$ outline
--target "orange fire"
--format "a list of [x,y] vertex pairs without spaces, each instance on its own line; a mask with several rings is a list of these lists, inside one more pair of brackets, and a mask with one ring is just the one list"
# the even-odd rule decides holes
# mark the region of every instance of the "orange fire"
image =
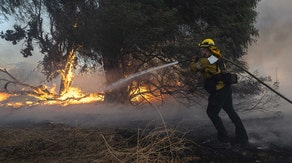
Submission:
[[[6,102],[2,104],[0,103],[0,106],[4,106],[8,107],[19,108],[26,106],[45,105],[56,105],[65,106],[75,104],[82,104],[98,102],[103,102],[104,100],[104,94],[102,93],[96,93],[86,94],[82,92],[79,88],[73,87],[69,88],[69,90],[64,94],[60,96],[55,95],[57,94],[51,94],[57,92],[55,91],[56,87],[54,84],[50,90],[50,94],[43,94],[40,92],[35,92],[41,96],[32,95],[34,94],[29,95],[27,95],[35,98],[38,100],[27,100],[23,102],[18,101],[12,102]],[[130,93],[131,97],[131,102],[134,103],[150,102],[154,102],[159,100],[159,97],[154,96],[145,86],[141,86],[136,89],[131,91]],[[0,102],[7,100],[9,97],[14,96],[18,96],[16,95],[12,95],[5,93],[1,92],[3,93],[0,93]]]
[[6,100],[11,96],[13,96],[9,94],[4,92],[0,92],[0,101],[5,101]]
[[[76,57],[75,51],[71,50],[69,53],[64,70],[60,72],[61,76],[61,80],[62,86],[58,94],[56,90],[56,85],[53,85],[50,89],[47,85],[42,85],[37,87],[31,86],[26,89],[22,89],[19,94],[9,94],[4,92],[0,93],[0,106],[6,106],[15,108],[19,108],[24,106],[43,105],[59,105],[66,106],[72,104],[83,104],[87,103],[100,102],[104,101],[104,93],[96,93],[86,94],[79,89],[75,87],[71,87],[73,81],[74,75],[74,61]],[[130,92],[131,102],[138,103],[153,101],[157,101],[159,99],[153,95],[146,86],[139,86],[135,82],[136,88]],[[16,97],[21,95],[25,95],[29,97],[33,97],[35,99],[30,98],[24,99],[23,97],[15,98],[19,100],[9,100],[10,97]],[[8,72],[3,70],[1,71],[7,74],[11,77],[12,76]],[[18,81],[13,77],[17,84]],[[27,86],[25,83],[23,86]],[[31,89],[30,91],[27,89]]]
[[[34,90],[33,93],[27,94],[28,97],[34,97],[35,99],[36,100],[28,99],[30,100],[22,98],[24,97],[17,98],[22,100],[9,100],[8,102],[9,97],[16,97],[20,95],[14,94],[9,94],[4,92],[0,92],[0,106],[5,106],[9,107],[18,108],[25,106],[44,105],[57,105],[66,106],[72,104],[83,104],[88,103],[99,102],[104,101],[104,95],[100,93],[96,93],[86,94],[82,92],[79,88],[74,87],[70,87],[65,94],[61,95],[61,96],[56,93],[56,86],[54,85],[49,89],[45,88],[48,86],[43,86],[39,89]],[[46,89],[49,91],[42,91]]]
[[60,104],[65,106],[71,104],[82,104],[86,103],[99,102],[104,101],[104,96],[105,95],[96,93],[86,94],[82,93],[82,91],[78,88],[73,87],[69,88],[68,92],[64,94],[60,97],[55,100],[51,100],[46,101],[49,102],[46,104]]
[[160,98],[156,96],[151,92],[149,90],[146,86],[141,86],[137,88],[136,89],[131,91],[130,93],[131,97],[131,102],[137,103],[146,102],[152,102],[159,101],[160,99]]

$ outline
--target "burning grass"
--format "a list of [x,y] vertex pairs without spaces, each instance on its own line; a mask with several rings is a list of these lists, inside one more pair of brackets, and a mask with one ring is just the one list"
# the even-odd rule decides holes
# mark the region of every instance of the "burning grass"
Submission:
[[[34,86],[23,82],[19,80],[11,74],[9,73],[7,69],[0,68],[0,72],[4,74],[5,77],[1,78],[0,77],[0,81],[3,87],[3,90],[0,90],[0,106],[7,106],[17,108],[24,106],[43,105],[61,105],[65,106],[71,104],[80,104],[96,102],[104,100],[104,95],[101,93],[96,93],[86,94],[82,92],[79,88],[67,86],[65,90],[58,94],[56,90],[56,85],[53,84],[51,88],[45,85]],[[13,97],[19,97],[22,96],[27,96],[24,98],[19,98],[23,101],[14,101],[9,99]],[[72,79],[72,75],[70,72],[68,79],[70,82]]]
[[[76,104],[94,103],[99,102],[103,102],[105,97],[104,91],[93,93],[88,94],[83,92],[80,88],[75,87],[71,87],[72,82],[73,75],[71,71],[66,75],[62,75],[63,83],[71,83],[71,84],[63,84],[58,93],[56,86],[57,85],[53,83],[51,87],[43,84],[36,86],[22,82],[11,74],[8,70],[4,68],[0,68],[0,73],[4,75],[0,79],[0,85],[3,89],[0,89],[0,106],[5,107],[21,108],[22,107],[42,105],[60,105],[64,106]],[[138,105],[144,103],[148,101],[153,101],[153,102],[161,100],[162,96],[157,94],[157,89],[156,92],[151,91],[152,88],[144,86],[136,86],[131,88],[129,100],[130,100],[131,104]],[[116,82],[119,83],[120,81]]]

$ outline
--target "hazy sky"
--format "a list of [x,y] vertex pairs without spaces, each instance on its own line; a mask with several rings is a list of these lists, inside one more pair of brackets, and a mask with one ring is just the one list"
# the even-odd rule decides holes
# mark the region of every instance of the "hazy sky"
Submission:
[[257,69],[260,73],[266,75],[270,75],[274,81],[276,78],[276,70],[277,72],[277,76],[280,83],[280,92],[284,95],[291,99],[292,99],[292,87],[291,83],[292,79],[292,63],[291,65],[292,57],[292,45],[291,47],[292,39],[292,0],[262,0],[259,4],[257,10],[259,11],[256,26],[259,30],[260,35],[257,39],[257,42],[252,45],[249,49],[247,57],[246,57],[250,67],[252,71],[253,70]]
[[[262,0],[258,5],[257,12],[258,10],[258,16],[256,26],[259,30],[260,35],[256,42],[249,49],[247,54],[246,59],[250,67],[250,71],[258,70],[260,74],[265,75],[270,75],[274,81],[276,78],[276,70],[277,72],[277,77],[280,83],[280,92],[291,100],[292,96],[292,89],[291,85],[292,77],[292,64],[290,63],[292,60],[292,48],[291,44],[292,40],[292,0]],[[18,48],[7,43],[0,38],[0,67],[8,67],[20,61],[24,61],[26,62],[33,63],[40,59],[42,55],[37,55],[33,57],[29,57],[28,59],[22,58]],[[5,24],[1,23],[0,31],[8,28],[12,26],[11,24]]]

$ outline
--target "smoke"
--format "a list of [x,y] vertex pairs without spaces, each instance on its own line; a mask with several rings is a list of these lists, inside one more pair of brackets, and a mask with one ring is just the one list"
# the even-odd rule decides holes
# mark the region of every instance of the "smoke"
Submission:
[[[257,38],[257,42],[252,45],[248,50],[248,54],[246,58],[251,70],[257,70],[262,74],[272,77],[273,81],[279,80],[280,84],[280,87],[278,91],[290,100],[292,99],[292,89],[291,85],[292,77],[291,70],[292,72],[292,64],[291,66],[292,56],[291,54],[292,48],[291,44],[292,40],[292,31],[291,33],[292,25],[292,0],[261,0],[258,5],[257,9],[258,13],[256,28],[259,29],[259,38]],[[252,133],[252,141],[263,143],[272,143],[280,145],[289,146],[292,144],[292,129],[291,125],[292,119],[292,113],[291,111],[292,105],[286,102],[281,100],[279,108],[274,108],[280,112],[275,112],[264,119],[260,120],[260,117],[265,116],[265,112],[260,112],[256,114],[246,117],[248,120],[247,127],[250,133]],[[250,117],[254,116],[254,118]]]
[[27,108],[15,109],[7,108],[3,108],[0,113],[0,124],[13,125],[17,124],[30,123],[45,123],[64,124],[72,126],[93,127],[137,127],[137,124],[141,123],[144,125],[149,122],[153,121],[157,121],[159,123],[187,122],[196,120],[201,121],[208,120],[204,110],[200,109],[195,110],[188,108],[186,108],[182,105],[178,103],[170,103],[166,105],[161,108],[153,108],[148,105],[137,107],[129,105],[111,104],[100,103],[100,104],[94,103],[96,104],[71,105],[65,106],[36,106]]
[[292,97],[292,88],[290,82],[292,79],[291,70],[292,72],[292,67],[291,63],[292,57],[291,53],[292,49],[291,43],[292,41],[292,31],[291,33],[292,25],[292,0],[280,0],[276,1],[272,0],[262,0],[258,5],[257,12],[258,10],[258,16],[256,26],[259,30],[259,38],[257,38],[257,42],[252,45],[248,50],[248,55],[246,59],[251,69],[256,70],[265,75],[271,76],[274,81],[277,79],[280,83],[280,92],[291,99]]
[[[206,101],[202,102],[202,106],[194,106],[187,108],[180,103],[173,101],[167,101],[163,106],[155,108],[151,106],[147,105],[137,107],[129,105],[98,103],[62,106],[57,105],[49,106],[41,106],[23,107],[18,109],[6,108],[1,108],[0,115],[0,126],[10,126],[43,124],[61,124],[78,127],[105,127],[118,128],[122,127],[131,128],[143,128],[150,123],[160,124],[165,123],[168,125],[181,127],[195,133],[206,134],[206,136],[212,135],[216,135],[216,130],[207,116],[206,111]],[[261,110],[250,112],[240,112],[239,114],[242,118],[250,137],[251,142],[262,144],[276,144],[286,146],[292,144],[292,132],[292,127],[286,125],[292,123],[291,114],[284,112],[285,108],[281,108],[264,112]],[[12,71],[15,76],[23,81],[30,83],[38,81],[42,75],[36,71],[32,71],[32,66],[24,63],[18,63]],[[87,88],[86,90],[94,92],[98,86],[99,81],[98,76],[89,77],[91,76],[84,77],[78,76],[75,85]],[[234,126],[224,111],[220,113],[230,134],[234,134]],[[238,109],[243,106],[234,105]],[[287,110],[292,109],[288,105]]]
[[[164,123],[168,126],[174,126],[183,129],[188,129],[188,131],[196,134],[209,136],[216,135],[216,130],[207,116],[205,109],[206,106],[196,106],[188,108],[177,102],[169,102],[162,107],[156,108],[146,105],[142,107],[138,107],[126,105],[110,104],[92,104],[61,106],[37,106],[26,108],[16,109],[6,108],[2,108],[0,114],[0,126],[21,126],[39,124],[61,124],[78,127],[124,128],[143,129],[148,124],[158,124],[160,125]],[[292,142],[292,126],[286,125],[292,123],[291,114],[284,114],[281,112],[272,111],[268,112],[254,111],[256,112],[239,112],[240,115],[250,137],[250,142],[262,145],[260,146],[274,144],[285,146],[290,146]],[[231,136],[234,136],[234,126],[224,111],[221,111],[220,115]]]
[[[158,109],[146,105],[142,107],[137,107],[125,105],[107,104],[92,104],[61,106],[37,106],[19,109],[1,108],[0,115],[0,125],[12,125],[32,123],[41,123],[64,124],[73,126],[90,127],[145,127],[145,123],[149,123],[155,121],[158,123],[163,123],[187,127],[196,132],[204,132],[216,135],[216,131],[205,112],[206,106],[194,106],[190,108],[186,108],[182,105],[176,102],[169,102]],[[291,71],[292,67],[291,63],[292,59],[291,51],[292,33],[291,35],[292,23],[292,0],[262,0],[257,9],[259,13],[256,26],[259,30],[260,35],[257,42],[250,47],[246,60],[252,69],[257,69],[261,73],[272,76],[273,80],[278,79],[280,83],[280,92],[291,99],[292,95],[292,90],[290,82],[292,81]],[[287,124],[292,124],[291,105],[284,102],[280,109],[274,111],[264,112],[259,111],[255,112],[239,112],[250,136],[252,142],[263,143],[272,143],[284,145],[292,145],[292,127]],[[0,66],[5,67],[10,63],[14,64],[25,59],[19,53],[19,49],[0,41]],[[99,79],[95,76],[86,78],[77,76],[74,84],[83,90],[84,86],[86,91],[93,91],[98,90],[99,85],[103,79]],[[38,75],[32,74],[27,77],[23,74],[28,74],[32,67],[28,68],[23,64],[18,64],[20,77],[27,82],[36,82],[31,80],[40,79]],[[221,115],[226,125],[232,135],[233,127],[227,115],[222,111]],[[35,62],[31,57],[25,61]]]
[[247,118],[246,125],[247,130],[250,135],[250,142],[255,143],[257,143],[263,145],[275,145],[280,146],[291,147],[292,141],[292,126],[288,124],[292,124],[292,120],[291,118],[292,114],[290,113],[276,112],[271,112],[273,113],[268,116],[264,117],[264,113],[261,113],[256,116]]

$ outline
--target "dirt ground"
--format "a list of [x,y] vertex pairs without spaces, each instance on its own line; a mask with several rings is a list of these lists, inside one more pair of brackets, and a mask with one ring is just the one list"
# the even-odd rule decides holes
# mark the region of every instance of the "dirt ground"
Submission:
[[[204,132],[205,128],[197,129],[193,130],[191,126],[186,125],[180,127],[162,124],[148,123],[143,127],[139,129],[131,127],[127,128],[111,127],[101,128],[103,127],[79,127],[45,122],[43,123],[20,123],[11,125],[2,125],[0,128],[0,162],[13,162],[17,163],[22,162],[96,162],[98,163],[117,162],[208,162],[212,163],[223,162],[292,162],[292,148],[288,146],[279,146],[275,144],[260,144],[252,143],[248,146],[237,146],[235,145],[230,148],[221,148],[215,147],[216,141],[214,132]],[[253,133],[249,133],[254,137],[261,137]]]

